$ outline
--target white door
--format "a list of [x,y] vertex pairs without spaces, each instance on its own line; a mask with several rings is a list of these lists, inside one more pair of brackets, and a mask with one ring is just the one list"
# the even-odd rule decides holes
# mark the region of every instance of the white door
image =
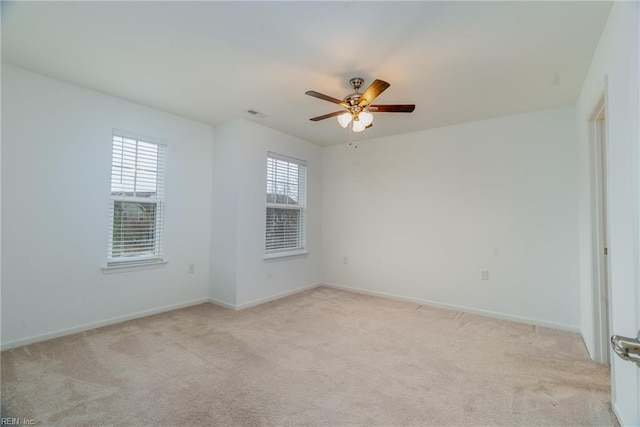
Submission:
[[[636,274],[635,281],[630,281],[626,283],[617,282],[612,278],[611,287],[611,310],[612,330],[617,334],[612,339],[619,357],[614,353],[611,358],[612,386],[612,395],[613,409],[623,426],[640,426],[640,283],[637,276],[639,262],[637,258],[632,262]],[[640,185],[640,178],[637,183]],[[636,225],[640,225],[639,220]],[[636,235],[636,239],[640,236]]]
[[[618,133],[615,142],[611,133],[608,138],[609,162],[608,169],[609,239],[610,309],[611,329],[612,333],[635,339],[640,329],[640,83],[640,56],[638,52],[640,45],[640,6],[636,3],[630,5],[630,18],[634,20],[630,53],[624,52],[632,57],[628,90],[629,98],[628,108],[617,110],[618,128],[626,128],[629,133],[625,135]],[[640,426],[640,364],[611,355],[612,379],[612,398],[613,408],[623,426]],[[612,116],[608,114],[607,121],[611,125]]]
[[[620,331],[620,335],[615,335],[612,339],[619,357],[614,353],[611,358],[612,386],[612,398],[613,408],[618,418],[623,426],[640,426],[640,285],[636,275],[635,283],[631,281],[628,285],[612,281],[612,311],[611,316],[614,333]],[[635,271],[638,271],[638,260],[635,259]]]

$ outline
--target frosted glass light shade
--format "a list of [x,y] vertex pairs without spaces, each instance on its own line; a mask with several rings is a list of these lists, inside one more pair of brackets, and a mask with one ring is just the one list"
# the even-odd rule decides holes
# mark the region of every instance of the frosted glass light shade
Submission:
[[354,121],[353,124],[352,128],[353,132],[360,132],[364,130],[367,125],[361,120],[357,120],[359,121]]
[[359,117],[359,121],[363,123],[365,127],[372,123],[373,119],[373,114],[365,111],[366,112],[360,112],[358,116]]
[[351,122],[352,118],[351,114],[348,112],[346,112],[336,117],[340,125],[344,128],[346,128],[349,124]]

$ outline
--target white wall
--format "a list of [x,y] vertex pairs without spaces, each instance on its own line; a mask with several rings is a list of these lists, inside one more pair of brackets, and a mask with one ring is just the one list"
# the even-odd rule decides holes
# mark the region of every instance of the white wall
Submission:
[[210,296],[216,303],[232,308],[236,306],[238,234],[238,225],[239,181],[242,168],[239,167],[240,161],[240,144],[235,136],[239,133],[236,129],[241,122],[233,122],[215,128],[215,137],[212,176],[213,180],[212,189],[211,247]]
[[[216,128],[215,157],[215,178],[219,181],[214,186],[212,261],[217,271],[212,271],[212,297],[230,305],[234,304],[229,294],[235,280],[235,306],[240,308],[321,282],[321,245],[322,151],[320,147],[275,130],[245,120],[238,120]],[[265,253],[266,161],[268,151],[306,160],[308,165],[307,224],[307,243],[308,255],[264,260]],[[216,219],[230,216],[236,217],[227,225],[227,221]],[[221,181],[226,174],[230,177],[225,182]],[[221,238],[221,245],[217,241],[216,234]],[[220,209],[230,210],[220,214]],[[224,243],[231,243],[227,248]],[[235,254],[227,253],[235,250]]]
[[[591,207],[590,182],[592,174],[590,163],[589,117],[594,103],[600,95],[606,76],[607,82],[606,113],[608,149],[608,188],[610,285],[612,292],[610,297],[611,319],[611,333],[635,337],[640,326],[640,319],[635,318],[640,312],[639,276],[640,212],[638,204],[640,199],[639,135],[638,126],[640,115],[638,103],[638,82],[640,70],[638,53],[640,49],[639,36],[640,5],[636,2],[615,2],[593,60],[577,104],[577,116],[580,156],[580,241],[580,273],[583,335],[590,352],[594,353],[594,337],[593,324]],[[640,370],[632,363],[624,362],[613,355],[613,407],[623,425],[638,425],[640,418],[638,399],[640,395]]]
[[[211,204],[211,163],[213,144],[213,131],[211,127],[9,66],[3,65],[2,70],[2,289],[2,344],[10,345],[135,315],[142,312],[208,299]],[[100,268],[106,264],[108,204],[111,152],[111,136],[113,127],[168,140],[168,154],[165,223],[165,254],[170,263],[159,269],[104,275]],[[187,274],[188,264],[195,264],[195,274]]]
[[[474,311],[577,330],[580,324],[578,275],[577,154],[574,107],[566,107],[361,142],[356,150],[345,145],[324,149],[324,168],[323,243],[325,280],[333,284],[401,297],[470,309]],[[480,281],[481,269],[490,269],[490,281]]]

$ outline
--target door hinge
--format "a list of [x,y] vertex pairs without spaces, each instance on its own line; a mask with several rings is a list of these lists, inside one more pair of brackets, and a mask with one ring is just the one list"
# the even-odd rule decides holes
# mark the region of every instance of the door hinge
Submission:
[[606,246],[604,249],[604,255],[608,255],[608,249]]

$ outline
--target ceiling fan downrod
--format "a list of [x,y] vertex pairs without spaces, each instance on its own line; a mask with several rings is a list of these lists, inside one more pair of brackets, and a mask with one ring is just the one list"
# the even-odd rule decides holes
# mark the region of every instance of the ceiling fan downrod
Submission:
[[348,110],[351,114],[354,121],[358,121],[358,113],[363,110],[359,105],[359,100],[362,94],[358,92],[364,82],[364,79],[360,77],[354,77],[349,80],[350,85],[351,85],[355,92],[344,97],[344,101],[349,104]]

